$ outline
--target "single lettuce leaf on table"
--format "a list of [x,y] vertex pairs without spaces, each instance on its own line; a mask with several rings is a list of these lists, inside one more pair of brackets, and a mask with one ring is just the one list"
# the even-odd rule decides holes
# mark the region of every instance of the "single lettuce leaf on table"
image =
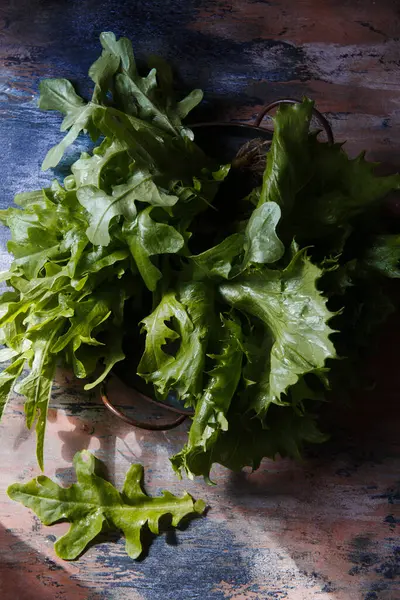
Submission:
[[377,236],[373,239],[371,244],[367,251],[365,259],[366,265],[386,277],[396,279],[400,278],[400,235],[396,235],[385,235]]
[[301,458],[304,447],[309,444],[319,444],[327,440],[329,436],[320,431],[315,413],[309,410],[303,414],[299,414],[289,406],[274,406],[270,409],[267,428],[252,412],[243,414],[241,407],[232,402],[230,411],[227,416],[229,423],[229,428],[220,435],[213,450],[213,462],[218,463],[234,471],[239,471],[245,467],[250,467],[254,470],[258,469],[263,458],[287,457],[298,460]]
[[189,515],[202,515],[206,504],[201,500],[194,501],[188,493],[178,497],[167,491],[162,491],[162,496],[153,498],[148,496],[142,489],[143,467],[138,464],[133,464],[128,471],[121,492],[98,474],[98,461],[90,452],[83,450],[75,455],[74,460],[77,482],[64,489],[42,474],[26,484],[15,483],[6,490],[10,498],[33,510],[43,524],[50,525],[59,521],[68,521],[71,525],[67,533],[56,541],[55,548],[58,557],[67,560],[76,559],[102,530],[120,530],[124,533],[126,552],[133,560],[139,557],[143,551],[141,537],[142,530],[146,525],[153,534],[159,534],[159,520],[166,515],[172,515],[172,527],[177,527],[183,518]]

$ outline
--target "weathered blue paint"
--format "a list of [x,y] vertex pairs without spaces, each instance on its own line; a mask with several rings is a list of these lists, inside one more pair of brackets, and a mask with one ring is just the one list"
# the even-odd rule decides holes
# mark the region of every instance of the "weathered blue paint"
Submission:
[[222,524],[218,525],[205,518],[196,520],[184,531],[178,531],[174,534],[160,536],[152,541],[148,554],[141,562],[133,563],[126,555],[123,548],[123,540],[119,541],[116,547],[105,543],[96,556],[96,572],[101,577],[108,578],[110,572],[114,573],[112,586],[119,589],[131,586],[125,575],[129,570],[136,576],[135,590],[142,596],[143,600],[151,600],[155,598],[164,598],[168,600],[202,600],[210,598],[217,600],[225,599],[222,591],[215,590],[216,583],[223,580],[234,586],[247,585],[251,580],[247,561],[244,557],[242,545],[235,540],[231,532]]

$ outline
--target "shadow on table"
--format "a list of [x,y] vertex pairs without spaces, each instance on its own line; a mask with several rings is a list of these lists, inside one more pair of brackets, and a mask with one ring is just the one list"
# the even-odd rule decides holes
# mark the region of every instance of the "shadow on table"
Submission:
[[396,579],[400,572],[400,550],[395,531],[399,521],[396,517],[396,505],[400,502],[399,461],[400,424],[399,411],[400,370],[398,366],[398,352],[394,350],[400,331],[400,317],[394,317],[383,332],[366,372],[374,377],[376,384],[373,390],[359,392],[353,396],[351,405],[331,407],[331,441],[307,450],[303,462],[299,464],[289,460],[265,461],[259,470],[253,474],[243,472],[231,475],[227,487],[228,496],[249,525],[261,539],[264,534],[278,554],[281,548],[296,566],[297,573],[326,592],[336,592],[332,597],[338,599],[347,598],[350,588],[361,598],[371,600],[392,598]]
[[11,531],[0,524],[0,600],[56,600],[60,590],[68,592],[68,597],[77,600],[97,600],[99,595],[91,591],[74,578],[54,561],[38,553],[28,544]]

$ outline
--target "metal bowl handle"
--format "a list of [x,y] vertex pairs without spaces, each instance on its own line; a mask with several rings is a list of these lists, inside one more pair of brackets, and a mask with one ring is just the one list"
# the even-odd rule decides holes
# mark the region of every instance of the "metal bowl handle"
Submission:
[[142,394],[136,390],[133,390],[133,395],[174,413],[179,414],[179,417],[173,420],[163,421],[160,423],[152,423],[147,421],[143,421],[129,417],[121,411],[110,401],[107,389],[107,383],[104,382],[100,391],[101,400],[110,412],[125,422],[135,427],[142,429],[153,431],[163,431],[173,429],[182,423],[185,419],[193,414],[192,411],[182,411],[154,400]]
[[[286,98],[275,101],[264,106],[260,111],[256,117],[254,121],[254,126],[259,127],[266,114],[270,112],[274,108],[282,104],[297,104],[302,102],[299,100]],[[323,128],[326,134],[329,143],[332,144],[334,143],[334,138],[331,126],[325,116],[321,113],[315,108],[313,108],[312,111],[313,116],[316,118]]]

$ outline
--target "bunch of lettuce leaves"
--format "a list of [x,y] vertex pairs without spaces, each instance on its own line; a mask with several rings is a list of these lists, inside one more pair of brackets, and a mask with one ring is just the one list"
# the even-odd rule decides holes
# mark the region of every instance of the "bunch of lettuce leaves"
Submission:
[[[0,377],[0,413],[13,386],[26,397],[25,410],[28,428],[36,422],[38,463],[42,468],[46,418],[55,368],[59,364],[70,365],[78,378],[91,378],[85,389],[96,387],[125,356],[126,338],[138,349],[144,340],[144,351],[135,369],[161,402],[172,393],[195,412],[185,447],[171,459],[176,472],[207,477],[214,462],[236,470],[248,465],[256,469],[263,457],[298,456],[305,443],[320,442],[326,438],[317,425],[319,408],[335,378],[335,369],[365,342],[367,333],[392,309],[384,287],[386,278],[399,278],[400,235],[380,229],[378,215],[383,197],[400,187],[400,175],[380,177],[362,155],[350,160],[341,144],[324,143],[310,130],[313,102],[307,99],[298,104],[281,106],[274,120],[274,132],[262,181],[230,211],[218,198],[229,193],[229,167],[208,158],[196,143],[194,134],[182,121],[203,98],[199,89],[177,102],[170,69],[161,59],[153,59],[147,76],[139,76],[130,41],[107,32],[101,35],[102,54],[88,72],[95,86],[90,102],[84,101],[66,79],[52,79],[41,82],[39,107],[65,114],[61,127],[66,137],[46,154],[43,169],[56,167],[64,153],[82,131],[88,133],[97,146],[71,165],[71,175],[41,191],[19,194],[14,201],[20,208],[8,208],[0,216],[12,233],[8,248],[15,258],[10,270],[1,277],[8,287],[0,302],[4,369]],[[211,223],[206,236],[199,223]],[[17,383],[26,366],[30,371]]]

